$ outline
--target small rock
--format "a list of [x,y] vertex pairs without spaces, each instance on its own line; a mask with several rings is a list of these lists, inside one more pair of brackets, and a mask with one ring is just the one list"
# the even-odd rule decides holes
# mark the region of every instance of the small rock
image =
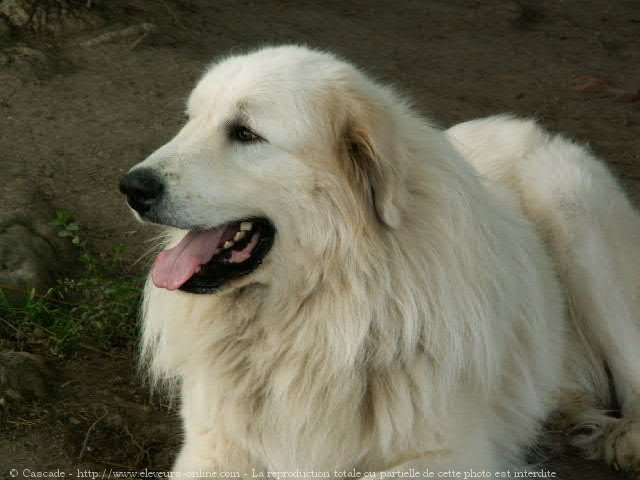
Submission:
[[2,290],[10,301],[16,301],[32,288],[43,292],[54,286],[57,275],[68,269],[72,254],[72,247],[69,241],[58,236],[55,228],[49,224],[56,214],[34,185],[19,177],[0,184],[0,283],[12,288]]
[[25,352],[0,352],[0,405],[6,407],[20,402],[25,400],[38,399],[45,397],[48,391],[47,380],[51,375],[51,371],[42,357]]
[[23,225],[18,225],[7,226],[0,234],[0,256],[2,268],[0,275],[0,281],[4,284],[8,284],[20,289],[29,291],[33,288],[39,291],[46,291],[53,283],[53,275],[57,258],[54,251],[45,239],[39,236]]

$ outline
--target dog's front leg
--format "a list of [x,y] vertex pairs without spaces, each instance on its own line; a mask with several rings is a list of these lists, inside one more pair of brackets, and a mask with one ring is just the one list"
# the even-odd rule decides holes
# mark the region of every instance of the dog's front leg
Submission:
[[233,477],[239,475],[243,478],[251,478],[264,469],[253,460],[251,455],[232,442],[218,436],[214,439],[209,435],[205,434],[200,438],[188,437],[175,462],[172,471],[181,473],[181,477],[193,479],[204,478],[211,479],[211,472],[217,472],[217,477]]
[[435,479],[442,478],[458,478],[462,479],[471,478],[494,478],[495,472],[507,470],[506,468],[497,468],[493,462],[483,463],[478,464],[473,461],[473,466],[465,459],[458,459],[454,461],[448,454],[430,454],[418,459],[414,459],[391,467],[385,470],[376,472],[368,472],[364,478],[367,480],[392,480],[412,478],[418,479],[431,478]]
[[416,455],[411,456],[396,463],[386,465],[382,471],[368,472],[365,478],[372,480],[397,480],[433,478],[457,478],[461,479],[472,478],[494,478],[495,472],[504,471],[515,466],[508,460],[496,452],[496,448],[482,431],[474,431],[470,429],[467,436],[455,437],[458,443],[441,449],[429,451]]

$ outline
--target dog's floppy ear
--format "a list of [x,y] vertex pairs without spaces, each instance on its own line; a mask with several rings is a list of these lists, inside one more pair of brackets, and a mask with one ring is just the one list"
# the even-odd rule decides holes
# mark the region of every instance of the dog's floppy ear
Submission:
[[394,229],[399,227],[402,219],[402,206],[405,193],[403,188],[404,180],[401,153],[396,146],[397,140],[394,136],[393,129],[389,118],[385,118],[378,115],[358,115],[350,115],[343,137],[346,156],[346,171],[359,195],[363,196],[365,201],[382,224]]

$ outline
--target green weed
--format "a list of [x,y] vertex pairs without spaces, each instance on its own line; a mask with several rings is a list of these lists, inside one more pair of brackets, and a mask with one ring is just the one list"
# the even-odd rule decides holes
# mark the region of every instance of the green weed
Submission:
[[80,237],[80,227],[79,223],[75,222],[73,214],[70,210],[61,210],[56,212],[56,218],[49,224],[58,228],[57,236],[64,238],[69,238],[72,244],[78,247],[86,247],[86,241],[82,241]]

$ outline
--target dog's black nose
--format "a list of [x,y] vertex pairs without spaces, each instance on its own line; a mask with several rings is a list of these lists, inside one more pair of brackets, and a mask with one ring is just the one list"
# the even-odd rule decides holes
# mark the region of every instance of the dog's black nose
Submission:
[[161,197],[164,187],[163,183],[153,171],[149,169],[142,168],[131,171],[120,180],[119,187],[120,191],[127,196],[127,200],[130,206],[142,215],[149,210],[154,204],[158,203]]

